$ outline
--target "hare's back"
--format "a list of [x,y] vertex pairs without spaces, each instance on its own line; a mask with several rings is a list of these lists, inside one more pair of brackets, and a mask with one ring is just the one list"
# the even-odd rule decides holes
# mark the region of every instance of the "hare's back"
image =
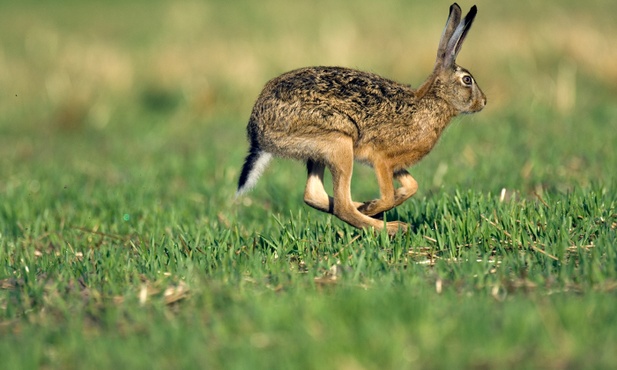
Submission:
[[280,101],[314,104],[324,104],[335,107],[339,110],[343,109],[349,115],[355,111],[363,111],[384,104],[409,103],[413,98],[413,91],[410,87],[382,77],[372,73],[341,67],[309,67],[288,72],[272,80],[266,86],[263,92]]

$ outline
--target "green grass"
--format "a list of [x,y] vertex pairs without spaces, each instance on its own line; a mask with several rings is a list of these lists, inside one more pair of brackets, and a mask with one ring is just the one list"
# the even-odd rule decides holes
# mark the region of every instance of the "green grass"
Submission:
[[[358,230],[302,204],[304,165],[276,159],[250,195],[234,201],[235,185],[246,149],[245,126],[252,104],[264,82],[285,70],[312,64],[331,64],[362,68],[417,85],[428,74],[449,3],[417,5],[405,1],[317,2],[311,5],[271,0],[264,2],[130,2],[0,3],[0,354],[3,368],[307,368],[345,369],[454,368],[614,368],[617,364],[617,176],[617,115],[614,52],[607,48],[617,31],[612,16],[615,6],[606,2],[553,2],[499,5],[479,1],[479,14],[459,59],[473,72],[488,97],[488,108],[476,115],[457,118],[430,156],[410,170],[421,186],[417,195],[385,216],[411,223],[411,232],[390,239],[384,234]],[[376,197],[377,188],[371,168],[356,166],[352,190],[357,201]]]

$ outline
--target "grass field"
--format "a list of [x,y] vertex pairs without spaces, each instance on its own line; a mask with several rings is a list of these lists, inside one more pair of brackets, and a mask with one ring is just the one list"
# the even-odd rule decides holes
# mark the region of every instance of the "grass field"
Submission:
[[[371,369],[538,369],[616,368],[617,357],[617,85],[615,3],[610,1],[477,2],[479,13],[458,61],[471,70],[489,99],[484,112],[455,119],[433,152],[410,171],[421,185],[418,194],[385,217],[411,223],[411,232],[393,237],[356,229],[303,205],[304,165],[276,159],[250,195],[234,201],[235,185],[247,146],[244,129],[254,100],[266,80],[288,70],[307,65],[341,65],[371,71],[417,86],[429,73],[450,2],[371,1],[297,2],[270,0],[258,2],[206,1],[130,1],[0,2],[0,360],[4,369],[54,368]],[[357,165],[352,188],[356,200],[375,198],[378,188],[371,169]],[[461,2],[464,12],[473,4]]]

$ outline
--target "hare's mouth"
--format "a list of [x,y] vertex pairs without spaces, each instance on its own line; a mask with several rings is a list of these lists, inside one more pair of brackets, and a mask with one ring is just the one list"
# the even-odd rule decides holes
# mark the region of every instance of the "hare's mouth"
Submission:
[[464,111],[460,114],[472,114],[482,111],[486,104],[487,103],[479,102],[470,107],[470,109]]

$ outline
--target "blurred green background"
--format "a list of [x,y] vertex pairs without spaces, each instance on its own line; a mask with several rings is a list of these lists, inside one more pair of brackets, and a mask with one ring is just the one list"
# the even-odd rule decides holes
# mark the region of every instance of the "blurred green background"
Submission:
[[[450,2],[372,1],[327,1],[293,2],[270,0],[262,1],[107,1],[2,2],[0,8],[0,147],[2,191],[20,186],[27,176],[20,176],[31,164],[43,165],[53,157],[63,164],[55,170],[71,168],[113,182],[126,162],[139,161],[144,166],[153,165],[167,151],[182,151],[188,160],[207,157],[218,162],[213,173],[204,172],[200,175],[217,181],[199,184],[231,197],[246,146],[244,129],[253,102],[266,80],[291,69],[309,65],[339,65],[371,71],[417,87],[431,71],[437,44]],[[451,186],[473,187],[481,191],[497,191],[503,187],[524,190],[549,187],[562,190],[614,178],[617,118],[617,85],[615,1],[581,1],[505,2],[478,1],[479,14],[457,62],[471,70],[488,97],[488,105],[482,113],[457,119],[435,151],[413,171],[420,179],[420,191]],[[283,163],[281,173],[296,177],[285,188],[301,190],[300,166]],[[374,194],[363,188],[370,170],[361,169],[362,184],[356,186],[360,194]],[[466,12],[471,3],[460,3]]]

